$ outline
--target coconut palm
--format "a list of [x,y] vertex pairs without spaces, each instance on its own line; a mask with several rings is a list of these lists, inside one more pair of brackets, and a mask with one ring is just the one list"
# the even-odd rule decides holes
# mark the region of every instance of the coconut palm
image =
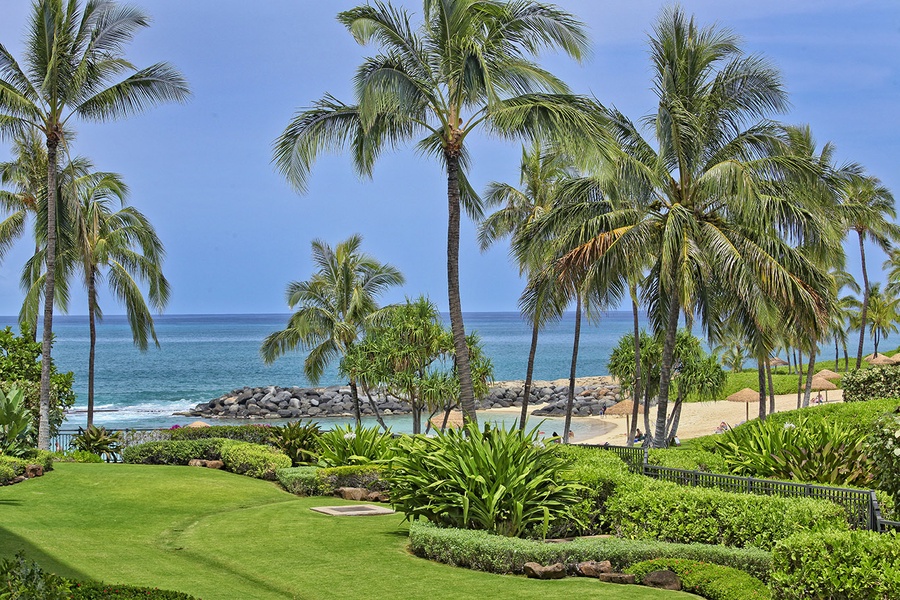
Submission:
[[77,0],[34,0],[25,44],[25,69],[19,64],[5,46],[0,43],[0,135],[16,135],[31,127],[37,128],[44,135],[47,148],[47,211],[46,276],[44,300],[42,367],[38,448],[49,448],[49,405],[52,322],[55,285],[58,148],[67,144],[66,126],[79,119],[105,121],[130,115],[160,102],[185,100],[189,92],[183,77],[169,65],[160,63],[138,70],[123,56],[123,50],[137,30],[148,25],[149,20],[140,10],[105,0],[88,0],[82,9]]
[[[795,202],[776,184],[785,180],[788,169],[811,168],[795,157],[783,157],[784,132],[764,117],[785,107],[786,98],[778,73],[761,58],[742,54],[737,36],[719,28],[700,28],[677,7],[662,11],[651,40],[651,59],[654,69],[653,86],[659,100],[657,112],[647,118],[656,144],[649,143],[629,119],[614,109],[600,108],[600,116],[616,142],[616,148],[599,141],[605,171],[615,178],[619,194],[631,204],[613,202],[614,210],[591,217],[580,215],[564,243],[570,250],[563,263],[581,265],[600,287],[623,286],[634,264],[651,264],[642,287],[650,321],[663,340],[659,380],[659,400],[653,443],[664,445],[675,336],[681,314],[690,322],[696,315],[708,330],[716,321],[711,302],[713,291],[743,300],[752,316],[768,302],[808,322],[822,322],[827,311],[820,267],[796,249],[823,220],[808,207]],[[572,217],[565,209],[547,219],[549,226],[565,227]]]
[[[290,308],[300,307],[290,318],[285,329],[270,334],[261,345],[260,353],[265,363],[270,364],[288,351],[301,349],[310,351],[304,361],[304,374],[311,383],[317,384],[329,363],[346,354],[362,333],[368,321],[378,310],[377,298],[390,287],[403,284],[405,278],[396,268],[360,251],[362,236],[354,235],[333,248],[319,239],[312,241],[312,258],[317,270],[309,280],[292,282],[287,286],[286,297]],[[359,397],[355,378],[351,377],[350,384],[357,423],[360,419]]]
[[357,172],[369,176],[376,158],[385,149],[416,139],[419,150],[440,160],[447,172],[448,226],[447,263],[449,310],[460,380],[460,401],[466,420],[477,421],[459,292],[458,259],[461,206],[475,219],[483,209],[465,174],[471,160],[466,146],[470,133],[482,129],[499,136],[532,138],[578,126],[587,131],[591,123],[584,118],[586,101],[570,95],[565,84],[531,60],[542,48],[558,48],[577,59],[584,54],[588,42],[582,24],[557,7],[530,0],[504,1],[494,0],[423,0],[423,21],[415,27],[408,12],[389,3],[376,2],[339,13],[338,18],[360,44],[376,43],[381,53],[365,60],[357,72],[355,102],[348,105],[328,95],[296,115],[275,143],[274,162],[296,189],[304,192],[312,163],[320,152],[350,149]]
[[856,369],[861,367],[866,326],[868,321],[869,298],[871,291],[867,270],[865,248],[865,242],[870,241],[885,252],[890,253],[892,243],[900,239],[900,228],[893,222],[896,216],[892,192],[873,176],[858,176],[852,178],[845,186],[839,213],[843,220],[846,232],[855,231],[858,237],[863,285],[863,299],[861,304],[859,323],[860,333],[857,354]]
[[893,294],[881,289],[881,285],[877,283],[872,285],[870,292],[869,319],[868,324],[869,332],[874,344],[874,353],[877,357],[880,342],[888,337],[890,333],[898,333],[897,323],[900,319],[898,312],[900,308],[900,298]]
[[[510,236],[520,239],[528,225],[548,212],[558,200],[559,182],[564,178],[572,176],[570,163],[562,153],[535,141],[529,150],[523,147],[520,169],[520,187],[498,182],[491,182],[484,197],[486,206],[503,206],[483,220],[480,226],[478,236],[482,251],[500,239]],[[540,251],[530,253],[519,262],[520,275],[525,274],[529,280],[528,286],[520,298],[520,310],[531,321],[532,331],[530,348],[527,363],[519,428],[525,430],[532,385],[534,364],[540,329],[550,321],[560,317],[564,308],[561,302],[554,302],[554,292],[559,290],[552,277],[541,277],[541,270],[545,268],[550,259],[546,251],[550,246],[543,245]]]

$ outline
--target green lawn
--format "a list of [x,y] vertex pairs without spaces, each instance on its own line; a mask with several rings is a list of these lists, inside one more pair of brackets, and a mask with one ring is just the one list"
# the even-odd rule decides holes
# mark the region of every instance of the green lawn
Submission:
[[329,517],[309,510],[310,506],[349,503],[328,498],[299,498],[282,491],[276,484],[218,471],[187,467],[90,464],[58,464],[55,470],[44,477],[0,489],[0,556],[7,557],[20,550],[49,570],[66,576],[179,590],[207,600],[388,598],[523,598],[662,599],[695,598],[691,594],[659,591],[637,586],[621,586],[580,578],[544,582],[459,569],[413,557],[406,551],[407,529],[400,516],[362,517]]

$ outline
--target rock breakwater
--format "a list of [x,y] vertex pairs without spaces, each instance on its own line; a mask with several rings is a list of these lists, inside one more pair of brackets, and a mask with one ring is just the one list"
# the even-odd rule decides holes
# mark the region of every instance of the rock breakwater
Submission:
[[[243,419],[287,419],[345,417],[355,415],[350,386],[335,386],[322,388],[241,387],[209,401],[197,404],[193,409],[175,414],[193,417]],[[620,399],[620,387],[612,383],[590,386],[576,386],[573,416],[586,416],[597,415]],[[568,386],[548,385],[531,389],[531,403],[537,409],[531,412],[536,416],[560,416],[565,414]],[[477,401],[476,406],[479,410],[520,407],[524,398],[524,385],[520,383],[494,387],[484,399]],[[381,415],[404,415],[411,413],[410,402],[382,393],[371,395]],[[366,396],[360,394],[360,409],[363,416],[373,416],[374,412]]]

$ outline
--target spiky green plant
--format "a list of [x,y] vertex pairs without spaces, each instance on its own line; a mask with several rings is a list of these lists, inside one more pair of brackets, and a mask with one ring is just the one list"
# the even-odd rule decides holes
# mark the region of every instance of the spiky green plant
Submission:
[[313,464],[318,461],[318,443],[321,430],[318,423],[312,421],[305,423],[299,422],[288,423],[280,427],[273,428],[268,442],[277,448],[290,458],[294,467]]
[[320,435],[319,439],[320,465],[328,467],[333,467],[374,463],[384,463],[390,459],[395,447],[396,443],[389,429],[385,432],[376,427],[367,428],[358,426],[352,427],[348,425],[342,428],[335,428]]

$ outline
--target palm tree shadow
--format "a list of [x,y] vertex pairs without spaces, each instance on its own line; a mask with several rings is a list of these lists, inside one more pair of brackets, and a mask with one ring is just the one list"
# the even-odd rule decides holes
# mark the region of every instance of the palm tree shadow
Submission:
[[0,505],[13,506],[21,506],[22,502],[20,500],[16,499],[0,499]]
[[[35,562],[45,571],[68,578],[83,580],[92,580],[89,576],[68,564],[57,559],[32,543],[28,540],[0,526],[0,559],[6,559],[11,558],[20,552],[24,554],[25,558]],[[21,503],[16,500],[0,500],[0,504],[15,505]]]

